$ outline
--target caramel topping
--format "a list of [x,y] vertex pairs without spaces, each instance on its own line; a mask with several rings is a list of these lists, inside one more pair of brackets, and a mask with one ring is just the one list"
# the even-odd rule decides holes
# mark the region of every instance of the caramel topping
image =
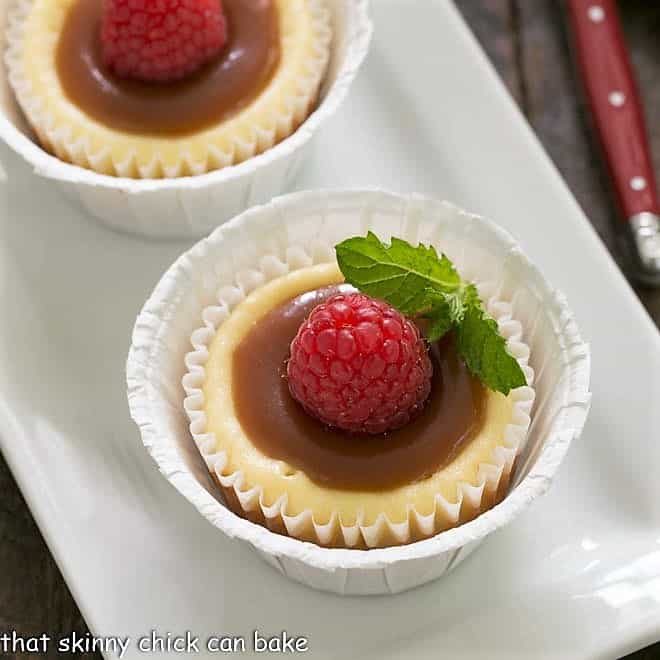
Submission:
[[236,348],[233,358],[233,397],[237,418],[252,443],[266,456],[286,462],[320,485],[348,490],[381,491],[424,479],[448,464],[481,427],[486,392],[479,380],[471,376],[457,355],[451,334],[430,348],[434,371],[431,395],[422,413],[405,427],[393,432],[376,436],[358,436],[328,428],[307,414],[289,393],[285,373],[290,344],[301,323],[316,305],[345,286],[328,287],[304,294],[273,310],[258,322]]
[[193,75],[181,81],[170,83],[151,83],[121,79],[108,70],[103,64],[99,34],[102,10],[102,0],[77,0],[70,9],[58,42],[56,57],[57,72],[66,96],[90,117],[115,130],[154,136],[183,136],[201,131],[229,119],[251,103],[265,88],[272,78],[280,60],[280,45],[277,9],[273,0],[222,0],[228,23],[228,41],[220,55]]

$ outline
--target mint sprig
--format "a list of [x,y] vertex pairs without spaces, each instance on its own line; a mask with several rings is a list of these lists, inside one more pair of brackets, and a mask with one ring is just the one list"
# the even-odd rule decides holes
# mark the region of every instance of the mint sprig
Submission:
[[370,231],[366,237],[349,238],[336,246],[338,264],[347,282],[366,294],[386,301],[405,315],[425,317],[428,322],[427,339],[434,342],[450,330],[455,330],[457,350],[471,372],[489,388],[507,395],[513,389],[526,384],[526,378],[516,359],[508,352],[504,338],[500,335],[496,321],[488,315],[473,284],[462,280],[449,258],[443,254],[439,256],[432,246],[413,246],[401,239],[392,238],[389,245],[383,243]]

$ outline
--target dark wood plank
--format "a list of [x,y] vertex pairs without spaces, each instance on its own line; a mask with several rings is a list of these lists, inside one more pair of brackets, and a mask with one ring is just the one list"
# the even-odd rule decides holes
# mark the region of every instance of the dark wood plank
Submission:
[[[69,635],[74,632],[83,635],[87,628],[51,555],[41,536],[6,464],[0,456],[0,569],[2,576],[0,583],[0,632],[16,630],[17,634],[25,637],[46,634],[55,639],[60,635]],[[36,656],[19,653],[11,656],[21,660]],[[56,658],[55,648],[53,644],[46,657]],[[80,657],[101,659],[100,655],[87,654]]]

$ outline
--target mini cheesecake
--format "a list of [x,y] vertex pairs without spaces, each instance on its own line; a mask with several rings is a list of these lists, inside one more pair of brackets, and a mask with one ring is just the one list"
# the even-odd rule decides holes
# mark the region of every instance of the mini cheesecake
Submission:
[[471,519],[500,501],[507,489],[515,456],[510,435],[524,435],[527,426],[516,417],[516,389],[507,396],[486,389],[459,360],[451,333],[429,347],[433,371],[430,393],[422,411],[400,429],[367,436],[332,428],[309,415],[291,395],[286,377],[290,346],[301,324],[316,306],[336,293],[350,290],[334,262],[298,269],[261,285],[234,308],[210,341],[202,386],[207,437],[214,438],[216,455],[223,457],[212,470],[230,508],[238,514],[275,531],[326,546],[362,548],[382,547],[417,541]]
[[157,178],[195,175],[235,164],[263,152],[294,132],[314,108],[328,62],[331,37],[330,15],[325,0],[223,0],[229,38],[221,52],[197,72],[179,81],[159,84],[117,77],[103,62],[99,34],[103,3],[99,0],[17,0],[10,14],[12,27],[8,34],[9,47],[6,60],[16,97],[43,147],[62,160],[105,174],[137,178]]

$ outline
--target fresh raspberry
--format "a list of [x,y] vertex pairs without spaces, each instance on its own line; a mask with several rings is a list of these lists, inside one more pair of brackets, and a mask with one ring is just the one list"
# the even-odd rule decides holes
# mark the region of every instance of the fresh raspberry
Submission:
[[194,72],[221,50],[227,39],[227,25],[220,0],[105,0],[101,31],[102,54],[105,65],[120,77],[131,78],[155,82],[164,82],[180,79]]
[[358,433],[381,433],[402,427],[422,409],[431,389],[432,366],[425,343],[415,325],[390,306],[360,293],[336,294],[315,308],[301,326],[292,342],[287,371],[290,392],[308,413],[330,426]]

